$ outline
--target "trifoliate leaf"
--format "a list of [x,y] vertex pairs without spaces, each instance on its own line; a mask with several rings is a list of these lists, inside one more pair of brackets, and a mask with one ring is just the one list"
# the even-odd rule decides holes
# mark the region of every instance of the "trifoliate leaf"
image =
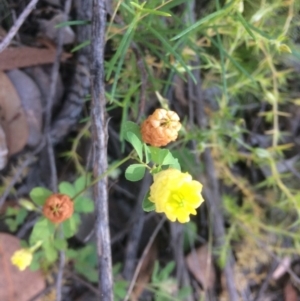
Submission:
[[68,195],[70,198],[74,197],[76,193],[74,186],[71,183],[67,182],[61,182],[59,185],[59,191],[60,193]]
[[138,138],[138,139],[142,141],[141,137],[140,128],[136,123],[130,121],[126,121],[122,127],[121,132],[121,137],[129,142],[127,135],[128,132],[131,132],[135,134]]
[[127,139],[132,145],[136,151],[140,160],[142,161],[143,159],[143,144],[141,140],[132,132],[128,131],[130,132],[127,132]]
[[126,169],[125,174],[125,178],[130,181],[137,181],[141,180],[144,177],[145,173],[145,169],[146,169],[144,165],[142,164],[132,164]]
[[35,203],[40,206],[43,206],[46,200],[49,196],[53,194],[51,191],[43,187],[35,187],[37,188],[33,188],[30,193],[30,197],[34,203]]

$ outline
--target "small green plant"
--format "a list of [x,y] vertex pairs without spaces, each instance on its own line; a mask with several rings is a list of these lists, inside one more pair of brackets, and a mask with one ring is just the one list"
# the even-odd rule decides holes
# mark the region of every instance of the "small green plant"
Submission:
[[155,301],[166,301],[177,300],[175,301],[185,300],[186,297],[191,294],[191,288],[186,287],[179,289],[178,286],[177,280],[171,276],[175,266],[175,262],[173,261],[170,262],[162,269],[157,261],[155,263],[153,272],[151,278],[151,283],[147,287],[147,289],[153,292],[155,297],[154,298]]
[[[92,212],[94,211],[94,204],[92,200],[87,194],[86,189],[90,184],[90,175],[80,176],[73,184],[66,182],[61,182],[59,185],[59,193],[71,197],[74,203],[74,211],[71,217],[61,223],[57,224],[54,223],[42,214],[42,210],[45,205],[46,200],[53,195],[53,192],[43,187],[35,187],[30,193],[31,202],[27,200],[21,200],[20,204],[24,206],[19,209],[11,208],[7,209],[6,214],[9,218],[6,219],[6,223],[10,226],[11,230],[16,230],[16,227],[22,223],[26,217],[29,211],[34,211],[40,215],[33,228],[29,240],[29,247],[32,247],[38,244],[40,247],[35,249],[33,259],[31,263],[31,268],[36,269],[43,267],[45,268],[57,260],[59,251],[68,251],[68,244],[67,239],[75,235],[78,229],[80,222],[80,214]],[[84,250],[77,253],[80,255]]]

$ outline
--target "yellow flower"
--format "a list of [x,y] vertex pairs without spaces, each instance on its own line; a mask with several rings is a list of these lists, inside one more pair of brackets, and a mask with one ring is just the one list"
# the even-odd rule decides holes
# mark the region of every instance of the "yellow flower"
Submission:
[[204,200],[201,194],[202,188],[202,184],[197,181],[193,180],[190,174],[181,172],[175,169],[167,169],[154,175],[154,182],[151,186],[149,200],[155,204],[156,212],[160,213],[164,212],[169,220],[174,222],[177,218],[180,223],[185,223],[190,221],[190,214],[196,215],[196,208],[198,208]]
[[11,262],[18,267],[20,271],[23,271],[30,265],[33,258],[33,255],[31,250],[29,249],[20,249],[15,252],[11,258]]

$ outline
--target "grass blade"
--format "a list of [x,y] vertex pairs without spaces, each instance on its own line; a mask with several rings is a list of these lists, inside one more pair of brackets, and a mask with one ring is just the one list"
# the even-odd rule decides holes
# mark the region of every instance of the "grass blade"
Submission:
[[180,33],[171,39],[172,40],[176,40],[187,34],[200,26],[214,19],[219,17],[219,18],[224,14],[228,14],[228,10],[230,9],[232,5],[235,1],[231,1],[223,7],[223,9],[217,11],[203,18],[192,25],[184,30]]
[[250,25],[243,17],[239,12],[235,12],[237,13],[236,18],[243,26],[250,36],[255,40],[256,40],[256,38],[251,29],[249,25]]
[[149,27],[149,31],[159,40],[160,40],[162,44],[166,49],[168,51],[175,57],[185,70],[193,80],[196,84],[196,80],[193,74],[188,67],[182,58],[168,42],[168,41],[155,30],[154,29]]

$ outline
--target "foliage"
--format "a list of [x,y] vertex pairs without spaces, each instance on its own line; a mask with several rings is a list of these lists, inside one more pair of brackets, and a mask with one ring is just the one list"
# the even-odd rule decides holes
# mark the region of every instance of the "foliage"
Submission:
[[[125,178],[138,183],[148,170],[153,174],[170,167],[198,176],[203,173],[202,155],[207,148],[211,151],[220,183],[223,188],[223,206],[228,225],[225,244],[221,250],[214,250],[218,256],[220,266],[224,266],[228,249],[233,241],[239,243],[251,236],[254,245],[262,245],[266,253],[270,252],[277,256],[297,254],[300,237],[298,232],[300,191],[292,168],[279,169],[289,159],[297,154],[295,134],[290,130],[293,111],[299,110],[299,93],[294,82],[300,79],[293,67],[294,61],[299,65],[300,54],[298,33],[300,24],[295,21],[300,5],[294,1],[268,0],[264,1],[250,0],[213,1],[203,9],[192,7],[193,1],[176,0],[139,2],[126,0],[113,2],[113,13],[108,24],[106,39],[111,48],[105,67],[106,80],[110,88],[106,93],[108,101],[107,112],[117,109],[121,112],[120,130],[119,135],[124,154],[126,144],[130,143],[134,150],[128,156],[110,165],[105,177],[130,159],[136,161],[125,169]],[[59,235],[59,228],[40,216],[32,231],[29,244],[43,241],[41,248],[35,253],[32,268],[47,267],[55,261],[60,250],[65,250],[70,260],[76,259],[74,269],[92,282],[97,281],[94,246],[88,245],[79,250],[68,249],[68,239],[77,232],[81,214],[93,212],[93,203],[84,190],[93,184],[84,169],[77,153],[78,146],[84,137],[88,136],[90,125],[88,121],[78,133],[72,144],[72,149],[63,154],[73,160],[80,177],[72,184],[68,182],[60,183],[59,190],[74,199],[75,211],[73,217],[62,224],[63,238]],[[150,107],[165,106],[173,107],[177,105],[168,92],[176,90],[175,77],[183,82],[182,87],[187,83],[196,82],[195,71],[200,71],[202,81],[197,83],[205,93],[213,92],[204,105],[209,119],[204,130],[192,125],[185,118],[178,141],[169,148],[157,148],[143,143],[138,124],[130,120],[141,120],[140,112],[146,100]],[[158,300],[174,300],[165,291],[172,281],[173,262],[162,269],[156,263],[149,288],[156,293]],[[25,207],[20,209],[8,208],[6,214],[6,222],[13,233],[24,222],[28,213]],[[40,208],[51,191],[36,186],[30,194],[34,207],[30,209],[40,214]],[[185,227],[184,249],[188,250],[195,240],[198,225],[190,224]],[[115,291],[117,298],[124,297],[126,284],[120,280],[116,285]],[[155,204],[149,201],[149,192],[143,200],[143,210],[147,212],[155,210]],[[76,20],[63,25],[89,26],[86,20]],[[275,246],[267,243],[270,237],[275,237],[279,243]],[[75,51],[88,45],[87,41],[72,49]],[[290,249],[284,246],[285,239],[291,242]],[[184,98],[183,108],[187,110],[188,100]],[[195,157],[201,162],[195,167]],[[189,240],[186,232],[191,232],[192,236]],[[296,159],[294,166],[299,167],[299,163]],[[160,94],[169,98],[162,100]],[[191,144],[196,146],[191,150]]]

